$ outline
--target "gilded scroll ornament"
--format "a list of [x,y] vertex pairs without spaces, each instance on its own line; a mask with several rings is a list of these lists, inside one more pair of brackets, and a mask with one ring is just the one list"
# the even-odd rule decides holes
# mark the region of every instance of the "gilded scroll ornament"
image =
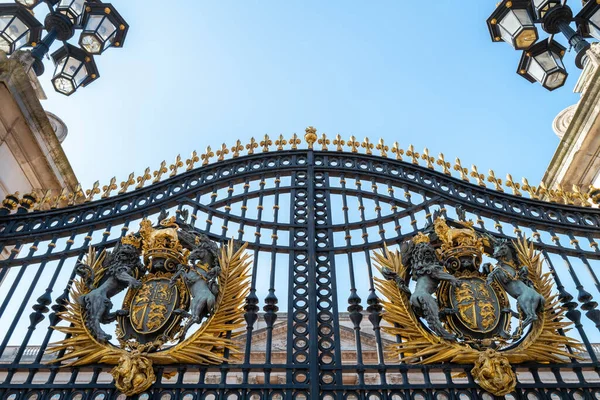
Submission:
[[[376,279],[377,286],[383,295],[384,319],[388,324],[382,329],[403,339],[389,349],[401,362],[430,364],[444,362],[475,365],[471,372],[480,387],[495,395],[502,396],[514,390],[517,380],[511,365],[528,361],[562,363],[574,357],[570,350],[578,350],[581,346],[577,341],[561,334],[571,323],[563,320],[564,310],[553,292],[552,275],[542,271],[543,258],[526,238],[513,241],[499,239],[476,231],[472,222],[448,221],[438,214],[434,216],[434,223],[402,245],[402,252],[387,249],[372,258],[385,279]],[[497,261],[494,265],[482,262],[484,255]],[[511,310],[511,298],[515,299],[517,310]],[[515,329],[511,333],[511,324],[516,324]]]
[[[140,224],[139,232],[123,237],[112,252],[90,248],[86,260],[76,267],[79,278],[74,281],[66,307],[58,316],[70,325],[52,327],[67,335],[65,339],[50,346],[49,353],[65,354],[52,362],[64,362],[63,366],[77,366],[95,363],[116,364],[111,372],[118,390],[129,396],[137,394],[149,388],[156,380],[152,365],[165,365],[181,363],[219,364],[236,358],[238,351],[233,340],[237,331],[243,324],[243,305],[248,291],[250,256],[245,252],[246,243],[238,248],[233,241],[220,247],[206,236],[198,232],[182,218],[168,217],[163,213],[155,226],[145,218]],[[121,309],[113,311],[112,297],[127,289]],[[102,325],[117,321],[116,340],[111,342],[112,337],[104,331]]]

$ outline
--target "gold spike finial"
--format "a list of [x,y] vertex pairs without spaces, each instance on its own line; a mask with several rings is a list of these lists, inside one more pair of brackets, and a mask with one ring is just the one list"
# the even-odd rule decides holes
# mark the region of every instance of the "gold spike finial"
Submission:
[[121,189],[119,190],[118,194],[122,194],[127,192],[128,188],[136,182],[135,180],[135,176],[134,172],[131,172],[126,181],[121,182],[120,185]]
[[112,177],[109,183],[109,184],[102,187],[103,193],[101,197],[102,198],[104,199],[109,197],[112,190],[116,190],[118,188],[116,184],[116,177]]
[[243,151],[244,147],[242,144],[242,143],[238,138],[235,145],[231,147],[232,157],[235,158],[239,157],[240,151]]
[[488,172],[488,176],[487,181],[494,184],[496,190],[500,192],[504,192],[504,190],[502,186],[502,179],[498,179],[495,175],[494,171],[490,169]]
[[360,145],[360,144],[356,139],[354,135],[352,135],[347,142],[347,146],[350,148],[352,153],[356,153],[358,152],[358,148]]
[[330,140],[327,138],[325,133],[324,133],[320,136],[322,137],[318,139],[318,144],[322,145],[321,146],[321,150],[323,151],[327,151],[328,149],[328,145],[330,144]]
[[434,169],[434,165],[433,163],[435,160],[435,158],[431,156],[430,156],[428,148],[424,148],[421,158],[426,161],[426,164],[427,168],[432,169]]
[[380,151],[380,156],[384,158],[387,158],[387,152],[389,149],[390,148],[386,145],[385,144],[383,139],[381,138],[380,138],[376,147],[377,150]]
[[269,146],[273,145],[272,144],[272,141],[267,134],[265,134],[263,139],[260,143],[260,146],[262,146],[262,152],[268,152],[269,150]]
[[298,145],[302,142],[301,141],[298,137],[296,133],[293,133],[292,137],[290,138],[289,143],[291,147],[292,150],[296,150]]
[[531,186],[526,178],[522,178],[522,182],[521,189],[527,192],[528,193],[530,198],[533,199],[539,199],[538,191],[537,187],[533,186]]
[[343,147],[345,143],[340,134],[339,135],[338,133],[333,141],[333,145],[337,146],[336,147],[336,151],[343,151]]
[[254,149],[258,147],[258,144],[254,138],[255,137],[251,137],[250,141],[251,142],[246,145],[247,154],[250,155],[254,154]]
[[366,136],[361,145],[361,147],[365,148],[366,153],[367,155],[371,155],[372,154],[372,150],[374,146],[370,141],[368,137],[367,138]]
[[284,147],[287,143],[287,141],[282,134],[280,134],[278,139],[275,142],[276,147],[277,145],[277,150],[280,151],[284,150]]
[[209,164],[210,160],[210,158],[214,156],[214,152],[212,151],[211,146],[207,146],[205,153],[204,152],[201,156],[202,161],[203,159],[202,165],[204,166]]
[[137,178],[138,185],[136,185],[136,188],[139,189],[143,187],[146,181],[151,179],[152,177],[152,175],[150,173],[150,168],[146,168],[143,174]]
[[316,134],[317,130],[312,126],[310,126],[305,129],[305,134],[304,138],[307,143],[308,143],[308,148],[313,150],[313,146],[317,139],[317,135]]
[[182,159],[180,154],[178,154],[174,163],[169,166],[169,169],[172,171],[169,176],[171,177],[176,176],[178,168],[182,167],[183,165]]
[[454,170],[458,171],[463,181],[469,182],[468,173],[468,169],[463,167],[459,158],[455,158]]
[[404,154],[404,150],[400,148],[398,142],[396,142],[398,141],[394,142],[392,147],[391,152],[395,154],[396,156],[396,160],[402,160],[402,155]]
[[477,180],[477,184],[482,187],[486,187],[485,180],[485,176],[484,174],[480,174],[476,166],[472,164],[471,169],[471,177],[475,178]]
[[217,161],[223,161],[225,157],[229,152],[229,150],[226,144],[224,142],[221,146],[221,147],[216,153],[218,158]]
[[168,172],[168,170],[166,166],[166,162],[167,161],[163,160],[160,165],[158,170],[153,172],[153,176],[155,177],[153,181],[153,183],[157,183],[160,182],[161,178],[164,173]]
[[446,175],[451,175],[450,166],[451,166],[450,162],[446,161],[443,153],[439,153],[437,162],[437,166],[438,165],[442,167],[442,172]]
[[521,197],[522,195],[520,191],[521,186],[518,182],[514,182],[511,174],[507,174],[506,177],[506,183],[505,181],[506,186],[512,189],[513,195]]
[[411,144],[405,153],[407,156],[412,158],[412,164],[416,165],[420,164],[418,160],[420,155],[419,154],[419,153],[414,151],[414,146]]
[[186,171],[189,171],[193,169],[194,168],[194,164],[198,162],[200,160],[198,156],[196,151],[194,150],[191,155],[190,159],[188,159],[186,160],[186,164],[187,166]]
[[[93,200],[94,195],[101,193],[100,192],[99,185],[100,187],[99,181],[96,181],[91,189],[86,190],[85,195],[86,193],[86,197],[85,202],[89,202]],[[60,194],[58,197],[61,198]],[[58,203],[60,200],[56,202]]]

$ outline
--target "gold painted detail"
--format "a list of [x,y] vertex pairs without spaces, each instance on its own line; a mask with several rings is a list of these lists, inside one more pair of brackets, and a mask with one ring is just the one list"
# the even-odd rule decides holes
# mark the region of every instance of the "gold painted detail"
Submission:
[[[140,231],[136,234],[130,234],[123,238],[120,245],[138,249],[137,262],[141,253],[145,262],[131,278],[140,280],[126,293],[123,308],[127,315],[118,314],[116,333],[119,340],[119,346],[113,344],[105,337],[99,337],[92,320],[87,319],[90,303],[86,300],[97,287],[111,277],[113,254],[90,247],[86,258],[80,267],[89,272],[74,280],[64,310],[57,314],[63,323],[52,328],[67,336],[64,340],[51,344],[46,352],[60,355],[53,363],[60,363],[62,367],[80,366],[99,363],[115,365],[111,372],[116,388],[128,396],[136,395],[148,389],[155,381],[154,365],[187,364],[215,365],[239,360],[239,350],[234,340],[244,325],[244,302],[249,290],[251,255],[246,252],[247,245],[236,246],[233,240],[219,249],[214,243],[214,256],[218,263],[218,268],[200,264],[188,265],[187,252],[178,238],[178,233],[187,240],[188,246],[200,246],[208,240],[188,235],[177,226],[175,218],[165,218],[155,227],[147,220],[142,221]],[[208,285],[208,276],[213,273],[212,281],[218,282],[218,289],[215,293],[214,307],[210,313],[203,316],[196,331],[186,335],[187,329],[191,323],[181,326],[183,316],[174,314],[172,309],[178,305],[193,312],[189,305],[190,295],[193,303],[195,293],[188,280],[178,277],[179,269],[176,273],[165,271],[162,263],[157,266],[155,261],[175,258],[187,265],[187,271],[197,270],[198,276],[204,276]],[[130,320],[139,332],[131,334],[123,320]],[[153,331],[164,332],[164,335],[148,337]]]
[[[566,309],[562,307],[555,291],[551,273],[542,271],[543,257],[526,237],[510,242],[499,242],[490,236],[478,234],[469,223],[452,221],[452,225],[439,215],[434,221],[434,231],[427,234],[419,232],[403,248],[403,253],[386,248],[373,254],[373,263],[386,279],[375,278],[376,287],[382,295],[383,317],[386,323],[382,328],[387,333],[402,339],[386,348],[403,363],[431,364],[447,362],[474,365],[472,373],[476,381],[484,390],[501,397],[514,390],[516,378],[511,365],[528,362],[555,363],[567,363],[582,347],[579,342],[560,333],[568,331],[572,323],[565,318]],[[528,323],[525,311],[518,314],[510,312],[509,296],[515,296],[513,292],[495,276],[504,271],[511,280],[527,286],[540,299],[533,318]],[[436,277],[438,290],[432,295],[418,289],[420,276]],[[437,327],[416,305],[437,303],[433,309],[441,311]],[[509,244],[514,250],[515,261],[502,263],[503,257],[495,250],[499,243]],[[423,258],[413,251],[418,248],[430,248],[436,256],[423,266]],[[498,265],[480,265],[483,255],[498,258]],[[514,333],[510,333],[512,319],[518,321]],[[414,288],[409,287],[411,279],[417,282]]]
[[[449,176],[453,175],[466,182],[475,177],[476,184],[484,188],[491,184],[491,188],[500,192],[510,191],[514,195],[519,197],[526,193],[529,198],[536,200],[540,199],[555,203],[588,207],[600,203],[600,188],[576,186],[565,188],[559,186],[550,188],[541,183],[537,186],[532,185],[523,177],[520,184],[509,173],[505,181],[495,175],[494,171],[490,170],[487,176],[479,172],[478,167],[472,164],[470,172],[457,157],[454,164],[449,163],[442,152],[435,161],[426,147],[421,154],[411,145],[404,149],[396,141],[389,148],[381,138],[376,141],[366,138],[361,142],[352,135],[346,142],[338,133],[332,141],[324,134],[317,138],[317,130],[313,127],[307,127],[304,141],[310,150],[316,144],[320,145],[318,151],[329,151],[334,149],[338,152],[349,151],[353,153],[362,152],[370,156],[377,149],[381,158],[388,158],[388,150],[396,160],[403,160],[403,155],[407,156],[412,164],[418,165],[420,160],[424,160],[426,168],[439,171]],[[59,190],[33,190],[36,197],[30,210],[36,211],[67,207],[99,199],[103,199],[147,186],[175,176],[181,172],[193,170],[201,160],[201,166],[242,156],[244,151],[249,155],[255,154],[256,149],[260,146],[263,153],[298,149],[302,142],[301,138],[294,133],[288,141],[280,134],[277,140],[271,140],[267,134],[260,142],[253,138],[245,146],[239,139],[231,148],[224,144],[214,153],[209,146],[203,154],[193,151],[190,157],[184,161],[179,154],[172,165],[163,160],[155,171],[148,167],[137,177],[132,173],[117,186],[116,178],[111,178],[108,184],[102,186],[97,180],[90,189],[84,190],[79,186],[74,190],[63,189]],[[2,203],[2,208],[13,213],[17,207],[11,208],[14,198],[18,205],[23,196],[18,194],[11,194],[6,196]],[[331,143],[334,147],[330,149]]]

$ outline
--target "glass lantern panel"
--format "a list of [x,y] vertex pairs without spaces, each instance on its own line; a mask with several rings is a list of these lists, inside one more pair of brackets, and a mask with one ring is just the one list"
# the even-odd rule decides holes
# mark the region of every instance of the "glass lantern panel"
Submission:
[[0,31],[3,31],[10,23],[13,18],[14,17],[10,15],[6,15],[4,16],[0,16]]
[[14,49],[15,51],[24,46],[29,42],[30,34],[28,31],[26,34],[21,36],[18,40],[15,41],[14,45]]
[[553,57],[557,67],[560,68],[564,69],[564,65],[562,60],[559,54],[554,52],[551,53]]
[[10,44],[6,39],[1,36],[0,37],[0,50],[6,52],[6,53],[10,53]]
[[24,34],[28,31],[28,27],[18,18],[14,18],[14,19],[10,25],[7,30],[7,32],[12,39],[17,40],[20,36]]
[[63,72],[64,75],[71,77],[75,76],[79,69],[82,65],[82,62],[78,60],[73,57],[69,56],[64,67]]
[[66,61],[66,57],[64,57],[58,61],[55,69],[55,73],[54,76],[55,76],[59,75],[62,71],[65,63]]
[[556,62],[554,58],[553,53],[549,51],[546,51],[542,53],[535,56],[534,57],[534,58],[540,66],[545,72],[549,72],[557,67]]
[[98,29],[98,32],[103,40],[103,41],[107,41],[112,35],[116,30],[116,29],[115,25],[111,22],[109,18],[105,18],[101,25]]
[[82,34],[81,41],[81,46],[88,52],[94,54],[98,54],[102,49],[102,42],[93,34]]
[[82,82],[86,79],[88,75],[86,66],[84,64],[79,71],[77,73],[74,78],[74,81],[78,88],[82,83]]
[[91,15],[88,20],[86,25],[85,28],[86,31],[95,31],[98,27],[102,21],[103,17],[104,19],[106,17],[99,15]]
[[55,79],[53,83],[56,90],[64,94],[70,94],[74,92],[75,90],[75,86],[74,86],[72,81],[71,80],[64,77],[60,77]]
[[537,32],[535,27],[531,28],[525,29],[519,33],[515,39],[515,44],[516,48],[520,49],[524,49],[528,48],[536,42],[537,38]]
[[598,9],[594,14],[593,13],[589,19],[588,24],[588,25],[591,36],[592,36],[597,39],[600,40],[600,9]]
[[542,82],[545,72],[541,65],[537,62],[535,58],[531,58],[530,62],[527,69],[528,74],[532,76],[533,78],[539,82]]
[[518,30],[521,26],[521,23],[515,14],[513,10],[510,10],[499,23],[499,25],[503,32],[503,40],[510,42],[510,39],[506,40],[504,37],[504,32],[505,32],[512,37]]
[[526,9],[516,9],[512,11],[517,19],[520,21],[521,25],[526,26],[532,26],[533,24],[531,17],[529,13]]
[[564,84],[566,79],[566,75],[564,72],[560,71],[556,71],[548,76],[544,84],[544,86],[550,89],[554,89],[559,87],[563,85]]

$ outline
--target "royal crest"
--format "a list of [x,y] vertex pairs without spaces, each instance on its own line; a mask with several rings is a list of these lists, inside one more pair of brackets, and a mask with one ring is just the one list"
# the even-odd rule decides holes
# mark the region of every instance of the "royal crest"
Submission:
[[[112,371],[117,389],[129,396],[145,391],[156,380],[152,365],[180,363],[215,364],[226,361],[225,353],[235,358],[234,330],[243,322],[243,305],[248,289],[250,256],[245,252],[246,245],[238,246],[232,241],[220,246],[185,222],[185,218],[168,217],[163,213],[155,226],[148,219],[141,220],[139,232],[123,237],[112,252],[90,248],[87,259],[76,268],[80,278],[74,282],[66,309],[59,315],[72,326],[54,326],[56,330],[69,334],[66,339],[51,346],[49,353],[66,352],[56,362],[66,361],[66,366],[105,363],[117,365]],[[113,312],[112,297],[127,289],[121,308]],[[115,342],[102,325],[117,321]]]
[[[567,347],[578,349],[581,344],[559,333],[571,323],[562,320],[564,312],[552,291],[552,277],[542,271],[542,257],[526,239],[511,241],[477,232],[471,222],[447,220],[438,213],[434,217],[434,223],[402,245],[402,252],[387,249],[374,255],[374,261],[385,279],[377,279],[377,286],[384,296],[384,318],[390,326],[383,328],[389,333],[403,338],[389,349],[404,362],[436,363],[441,362],[469,363],[474,365],[472,373],[481,387],[493,394],[502,396],[514,390],[517,381],[510,364],[529,361],[548,362],[563,362],[572,356]],[[484,257],[494,258],[496,263],[483,263]]]

